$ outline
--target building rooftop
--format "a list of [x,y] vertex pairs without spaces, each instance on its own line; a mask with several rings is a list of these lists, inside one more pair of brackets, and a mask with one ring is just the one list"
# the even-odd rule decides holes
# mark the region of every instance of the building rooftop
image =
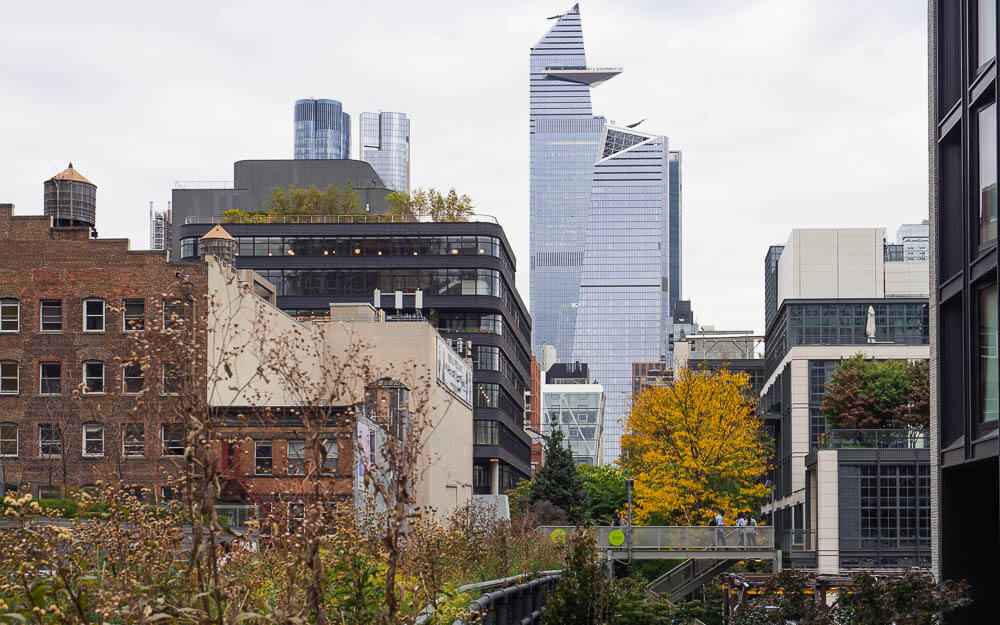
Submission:
[[71,161],[66,169],[52,177],[50,180],[67,180],[75,182],[81,182],[97,186],[73,168],[72,162]]

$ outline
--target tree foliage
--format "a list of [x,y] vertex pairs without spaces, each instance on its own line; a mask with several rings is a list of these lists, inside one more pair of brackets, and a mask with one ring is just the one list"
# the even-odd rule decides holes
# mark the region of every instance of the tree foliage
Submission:
[[635,513],[636,521],[681,525],[702,525],[721,509],[732,515],[755,506],[767,494],[763,484],[768,462],[768,452],[753,398],[746,391],[750,378],[744,373],[701,371],[680,369],[672,385],[650,387],[635,397],[622,441],[623,458],[630,464],[634,481],[634,494],[638,507]]
[[578,466],[584,489],[589,499],[589,505],[586,512],[587,518],[599,525],[611,525],[616,513],[625,509],[627,504],[627,487],[624,472],[620,469],[609,465],[593,466],[584,464]]
[[564,436],[561,429],[555,428],[545,442],[545,464],[536,474],[531,483],[529,501],[532,505],[540,501],[546,501],[562,509],[566,514],[569,521],[575,524],[582,521],[589,502],[571,452],[564,443]]
[[280,187],[274,187],[266,201],[266,209],[276,215],[342,215],[365,214],[361,207],[361,197],[349,181],[342,189],[330,184],[323,190],[318,189],[315,184],[305,189],[291,184],[287,189]]
[[443,195],[434,188],[424,189],[418,188],[411,194],[403,192],[393,192],[387,195],[386,200],[390,207],[387,214],[412,218],[428,217],[434,222],[446,222],[465,221],[474,213],[474,207],[471,199],[467,194],[459,196],[454,188],[450,189],[447,194]]
[[929,427],[929,362],[922,360],[910,363],[900,360],[875,361],[866,359],[860,353],[838,364],[826,389],[822,411],[833,429]]

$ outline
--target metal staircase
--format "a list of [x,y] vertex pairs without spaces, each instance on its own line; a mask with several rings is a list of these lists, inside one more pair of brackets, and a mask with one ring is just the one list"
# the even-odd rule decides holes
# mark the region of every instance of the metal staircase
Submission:
[[698,589],[715,576],[725,571],[738,560],[730,559],[714,560],[702,559],[688,559],[679,565],[666,572],[647,586],[648,590],[654,592],[672,602],[680,601]]

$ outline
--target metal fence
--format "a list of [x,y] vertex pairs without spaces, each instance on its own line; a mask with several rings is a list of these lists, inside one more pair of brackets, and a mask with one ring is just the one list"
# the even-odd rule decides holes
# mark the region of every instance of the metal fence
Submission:
[[[467,607],[467,615],[454,621],[453,625],[538,625],[549,594],[562,575],[561,571],[553,570],[532,574],[526,574],[467,585],[457,589],[459,593],[479,591],[484,593]],[[416,625],[423,625],[431,619],[434,613],[433,608],[427,607],[416,620]]]
[[912,449],[928,449],[930,445],[929,430],[923,429],[836,429],[823,434],[819,441],[819,447],[825,449],[872,448]]
[[782,551],[787,553],[796,552],[810,552],[815,550],[816,529],[795,529],[791,530],[782,531],[779,536],[779,546]]
[[[631,546],[632,550],[679,551],[710,551],[715,550],[774,551],[774,528],[770,526],[744,527],[726,526],[721,527],[699,526],[636,526],[631,529]],[[630,528],[601,526],[590,529],[600,550],[628,550]],[[541,532],[558,542],[574,532],[577,528],[548,526],[539,528]],[[612,533],[621,532],[615,535],[612,543]]]

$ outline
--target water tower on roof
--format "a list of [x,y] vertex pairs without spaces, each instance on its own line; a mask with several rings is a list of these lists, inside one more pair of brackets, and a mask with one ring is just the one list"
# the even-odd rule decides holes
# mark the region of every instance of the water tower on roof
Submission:
[[199,254],[202,259],[206,254],[210,254],[223,261],[233,264],[237,245],[236,241],[220,224],[216,224],[210,231],[200,238],[199,243]]
[[52,217],[54,227],[87,227],[93,230],[96,225],[96,185],[75,170],[70,161],[68,168],[44,182],[44,215]]

